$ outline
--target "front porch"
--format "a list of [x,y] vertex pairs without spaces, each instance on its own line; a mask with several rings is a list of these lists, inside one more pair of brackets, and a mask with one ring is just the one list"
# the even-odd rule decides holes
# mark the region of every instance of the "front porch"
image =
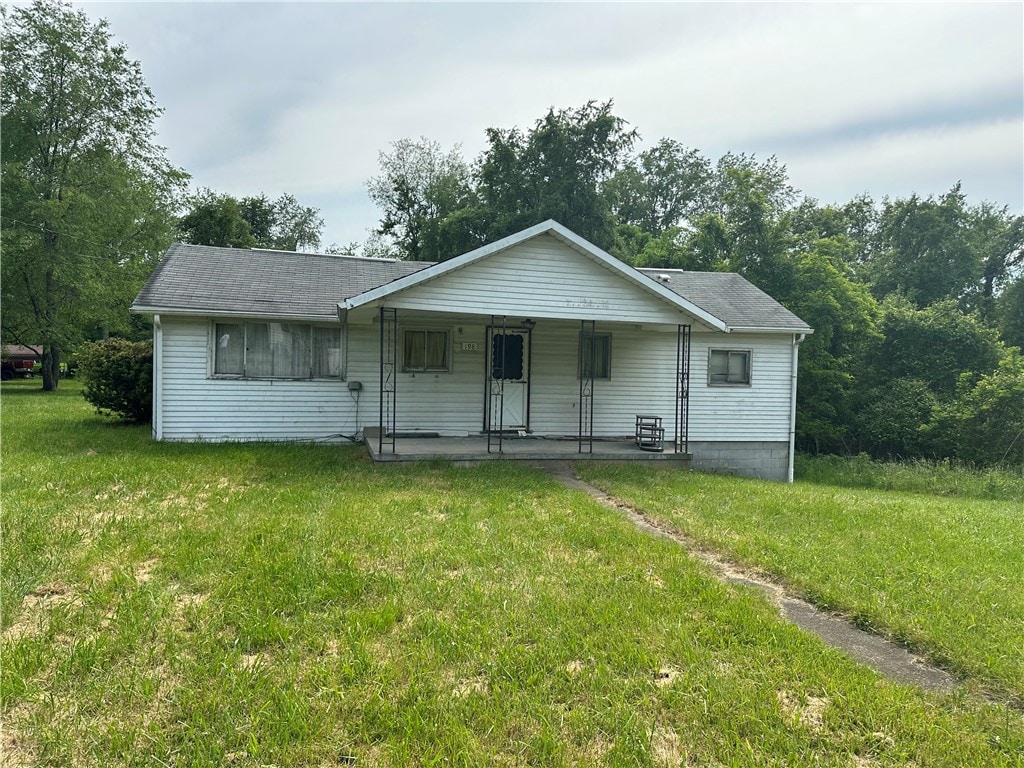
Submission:
[[364,431],[364,440],[373,461],[385,462],[442,460],[461,461],[518,460],[543,461],[590,460],[621,461],[674,462],[684,468],[689,466],[692,455],[678,451],[667,441],[662,452],[649,451],[640,449],[633,438],[609,439],[594,439],[591,452],[581,454],[577,437],[562,438],[533,436],[503,436],[500,453],[495,450],[493,435],[491,439],[491,452],[488,452],[488,438],[486,434],[465,437],[417,436],[401,436],[395,443],[394,453],[391,444],[386,443],[384,452],[379,450],[379,428],[368,427]]

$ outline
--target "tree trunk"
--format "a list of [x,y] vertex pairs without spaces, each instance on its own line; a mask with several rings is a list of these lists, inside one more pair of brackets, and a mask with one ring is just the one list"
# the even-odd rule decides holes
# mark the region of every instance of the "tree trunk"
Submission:
[[60,351],[58,345],[52,343],[45,346],[42,363],[43,391],[56,391],[59,385],[60,355]]

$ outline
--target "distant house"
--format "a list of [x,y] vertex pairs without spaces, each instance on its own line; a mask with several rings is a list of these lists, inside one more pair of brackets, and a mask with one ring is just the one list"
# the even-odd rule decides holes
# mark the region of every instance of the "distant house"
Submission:
[[0,379],[9,380],[17,376],[31,376],[36,363],[41,362],[42,345],[30,346],[10,344],[12,345],[4,345],[0,354]]
[[368,439],[376,459],[412,458],[428,436],[435,440],[430,454],[465,458],[470,442],[487,456],[545,455],[547,445],[598,459],[664,446],[664,454],[689,457],[693,466],[780,479],[791,477],[799,342],[813,329],[738,274],[631,268],[552,220],[450,260],[435,264],[312,254],[173,245],[133,304],[132,312],[153,315],[155,348],[154,437],[160,440],[243,441]]

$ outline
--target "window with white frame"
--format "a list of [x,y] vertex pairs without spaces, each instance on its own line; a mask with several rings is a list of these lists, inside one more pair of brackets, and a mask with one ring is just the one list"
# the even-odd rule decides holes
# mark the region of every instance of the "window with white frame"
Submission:
[[341,326],[321,326],[309,324],[281,322],[215,322],[214,326],[213,375],[220,377],[302,379],[342,378],[344,374],[342,332]]
[[407,372],[448,372],[450,368],[450,334],[448,330],[440,329],[405,329],[402,338],[402,371]]
[[610,379],[611,363],[611,333],[597,333],[581,332],[579,344],[579,369],[578,374],[579,378],[590,378],[593,369],[593,379]]
[[751,350],[731,350],[709,349],[708,381],[709,385],[749,385],[751,381]]

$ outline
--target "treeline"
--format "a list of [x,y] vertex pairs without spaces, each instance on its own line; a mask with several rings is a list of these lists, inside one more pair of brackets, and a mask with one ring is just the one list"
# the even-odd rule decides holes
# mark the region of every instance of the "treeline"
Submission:
[[426,139],[398,141],[380,155],[380,173],[366,185],[384,215],[363,253],[419,260],[444,260],[552,217],[630,265],[741,273],[816,328],[801,348],[797,433],[800,448],[816,452],[867,453],[880,457],[950,457],[981,464],[1024,465],[1024,218],[990,202],[970,206],[958,183],[942,196],[874,200],[864,194],[842,205],[823,205],[796,192],[779,160],[729,153],[715,161],[669,137],[637,153],[638,132],[613,113],[612,101],[550,111],[528,129],[487,129],[485,150],[473,162]]

